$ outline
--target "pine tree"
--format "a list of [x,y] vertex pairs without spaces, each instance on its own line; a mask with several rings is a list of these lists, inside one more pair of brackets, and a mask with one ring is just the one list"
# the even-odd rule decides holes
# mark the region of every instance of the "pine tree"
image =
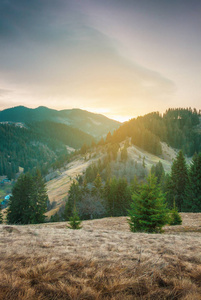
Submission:
[[101,197],[102,196],[103,188],[102,180],[100,174],[97,174],[96,178],[93,183],[94,186],[92,192],[94,195],[97,195]]
[[111,179],[107,179],[107,180],[104,187],[104,197],[106,201],[107,212],[108,216],[115,216],[115,211],[116,205],[115,207],[117,196],[117,182],[116,177],[115,177]]
[[8,223],[15,224],[32,224],[37,223],[44,222],[44,214],[47,208],[47,202],[48,198],[45,190],[45,186],[41,176],[38,172],[34,178],[28,173],[21,175],[18,179],[12,190],[12,196],[10,197],[7,218]]
[[34,183],[33,190],[31,205],[32,205],[33,213],[31,219],[31,223],[35,224],[36,223],[43,223],[45,220],[45,215],[44,215],[47,210],[48,197],[47,194],[44,181],[39,170],[38,171],[37,169],[36,174],[33,178]]
[[165,172],[163,166],[160,160],[157,164],[152,166],[151,169],[151,173],[155,175],[157,178],[157,183],[161,183],[163,176],[164,178]]
[[184,209],[185,201],[187,195],[188,177],[188,172],[186,163],[185,158],[182,151],[179,151],[178,155],[177,156],[172,165],[171,172],[171,180],[172,200],[172,204],[174,199],[175,199],[176,206],[178,207],[179,211],[181,211]]
[[192,160],[192,161],[189,172],[189,177],[188,194],[188,198],[186,202],[186,207],[187,211],[196,212],[201,212],[201,151],[199,154],[195,154]]
[[170,216],[169,225],[180,225],[182,224],[182,220],[180,214],[179,215],[178,210],[175,204],[175,200],[174,202],[174,205],[172,210],[170,212]]
[[74,206],[73,213],[73,214],[70,218],[69,222],[69,226],[67,226],[68,228],[73,229],[79,229],[83,228],[79,225],[81,225],[81,221],[78,215],[75,207]]
[[165,204],[165,195],[161,191],[157,184],[157,180],[154,175],[150,174],[148,178],[148,182],[140,187],[139,193],[134,193],[132,198],[131,207],[128,211],[129,213],[129,217],[128,222],[130,226],[130,230],[133,232],[143,232],[154,233],[161,232],[163,227],[168,221],[168,210]]
[[33,186],[34,184],[33,179],[29,173],[25,173],[27,174],[22,174],[18,179],[12,190],[12,196],[10,197],[8,211],[7,215],[7,219],[8,223],[15,224],[27,224],[31,223],[30,219],[33,213],[31,204],[32,200],[33,190]]
[[81,191],[79,185],[76,181],[73,181],[73,182],[70,187],[68,195],[68,199],[66,203],[63,216],[64,218],[64,220],[68,221],[71,216],[72,216],[73,212],[73,208],[76,207],[76,203],[80,200],[81,196]]

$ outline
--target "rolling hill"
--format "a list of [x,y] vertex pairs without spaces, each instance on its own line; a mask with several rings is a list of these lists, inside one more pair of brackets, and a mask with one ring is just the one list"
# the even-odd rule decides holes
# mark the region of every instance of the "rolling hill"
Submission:
[[46,121],[63,124],[79,129],[92,136],[99,139],[103,136],[106,136],[109,131],[113,132],[116,129],[120,126],[120,123],[114,120],[112,120],[100,114],[93,113],[79,109],[71,109],[58,111],[56,110],[41,106],[37,108],[33,109],[22,106],[18,106],[0,111],[0,122],[4,122],[8,121],[13,122],[18,122],[25,123]]
[[40,122],[34,122],[24,126],[17,126],[13,123],[0,124],[0,175],[7,175],[9,179],[14,178],[16,173],[19,171],[19,167],[21,167],[26,171],[31,170],[35,167],[43,168],[51,163],[56,162],[61,158],[65,160],[67,159],[68,150],[69,146],[75,149],[79,149],[84,143],[89,145],[93,142],[93,137],[76,128],[73,128],[68,125],[46,121],[42,121]]

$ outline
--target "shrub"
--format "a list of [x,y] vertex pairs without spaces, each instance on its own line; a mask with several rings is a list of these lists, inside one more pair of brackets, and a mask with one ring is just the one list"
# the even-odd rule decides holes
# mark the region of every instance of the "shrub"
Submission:
[[73,214],[70,218],[69,225],[68,227],[67,225],[68,228],[73,229],[81,229],[82,227],[80,226],[81,222],[81,221],[77,213],[75,208],[74,207]]
[[174,206],[173,208],[170,212],[170,216],[169,225],[181,225],[182,223],[182,219],[179,213],[178,214],[178,210],[174,202]]

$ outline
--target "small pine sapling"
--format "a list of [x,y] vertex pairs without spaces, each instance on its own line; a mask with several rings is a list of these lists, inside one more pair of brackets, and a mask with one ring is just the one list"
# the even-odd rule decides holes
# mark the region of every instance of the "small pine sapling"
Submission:
[[169,225],[181,225],[182,223],[182,219],[175,204],[175,200],[174,203],[174,205],[172,210],[170,212],[170,218]]
[[69,226],[68,224],[67,228],[74,229],[80,229],[83,227],[81,226],[80,226],[82,221],[80,219],[75,208],[74,207],[73,214],[70,218],[69,221]]

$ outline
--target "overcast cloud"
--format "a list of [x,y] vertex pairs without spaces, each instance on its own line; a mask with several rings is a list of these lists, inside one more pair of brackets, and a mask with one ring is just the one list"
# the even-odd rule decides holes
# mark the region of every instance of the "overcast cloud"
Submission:
[[199,1],[159,1],[155,0],[145,1],[113,1],[84,0],[80,1],[66,0],[55,1],[51,0],[34,1],[13,0],[9,1],[3,0],[0,4],[0,109],[16,105],[23,105],[31,107],[42,105],[58,109],[78,107],[97,112],[103,112],[110,117],[118,118],[120,115],[124,118],[134,116],[156,110],[163,111],[168,107],[189,106],[200,108],[201,80],[201,64],[200,60],[201,46],[200,30],[201,26],[200,16],[201,12]]

